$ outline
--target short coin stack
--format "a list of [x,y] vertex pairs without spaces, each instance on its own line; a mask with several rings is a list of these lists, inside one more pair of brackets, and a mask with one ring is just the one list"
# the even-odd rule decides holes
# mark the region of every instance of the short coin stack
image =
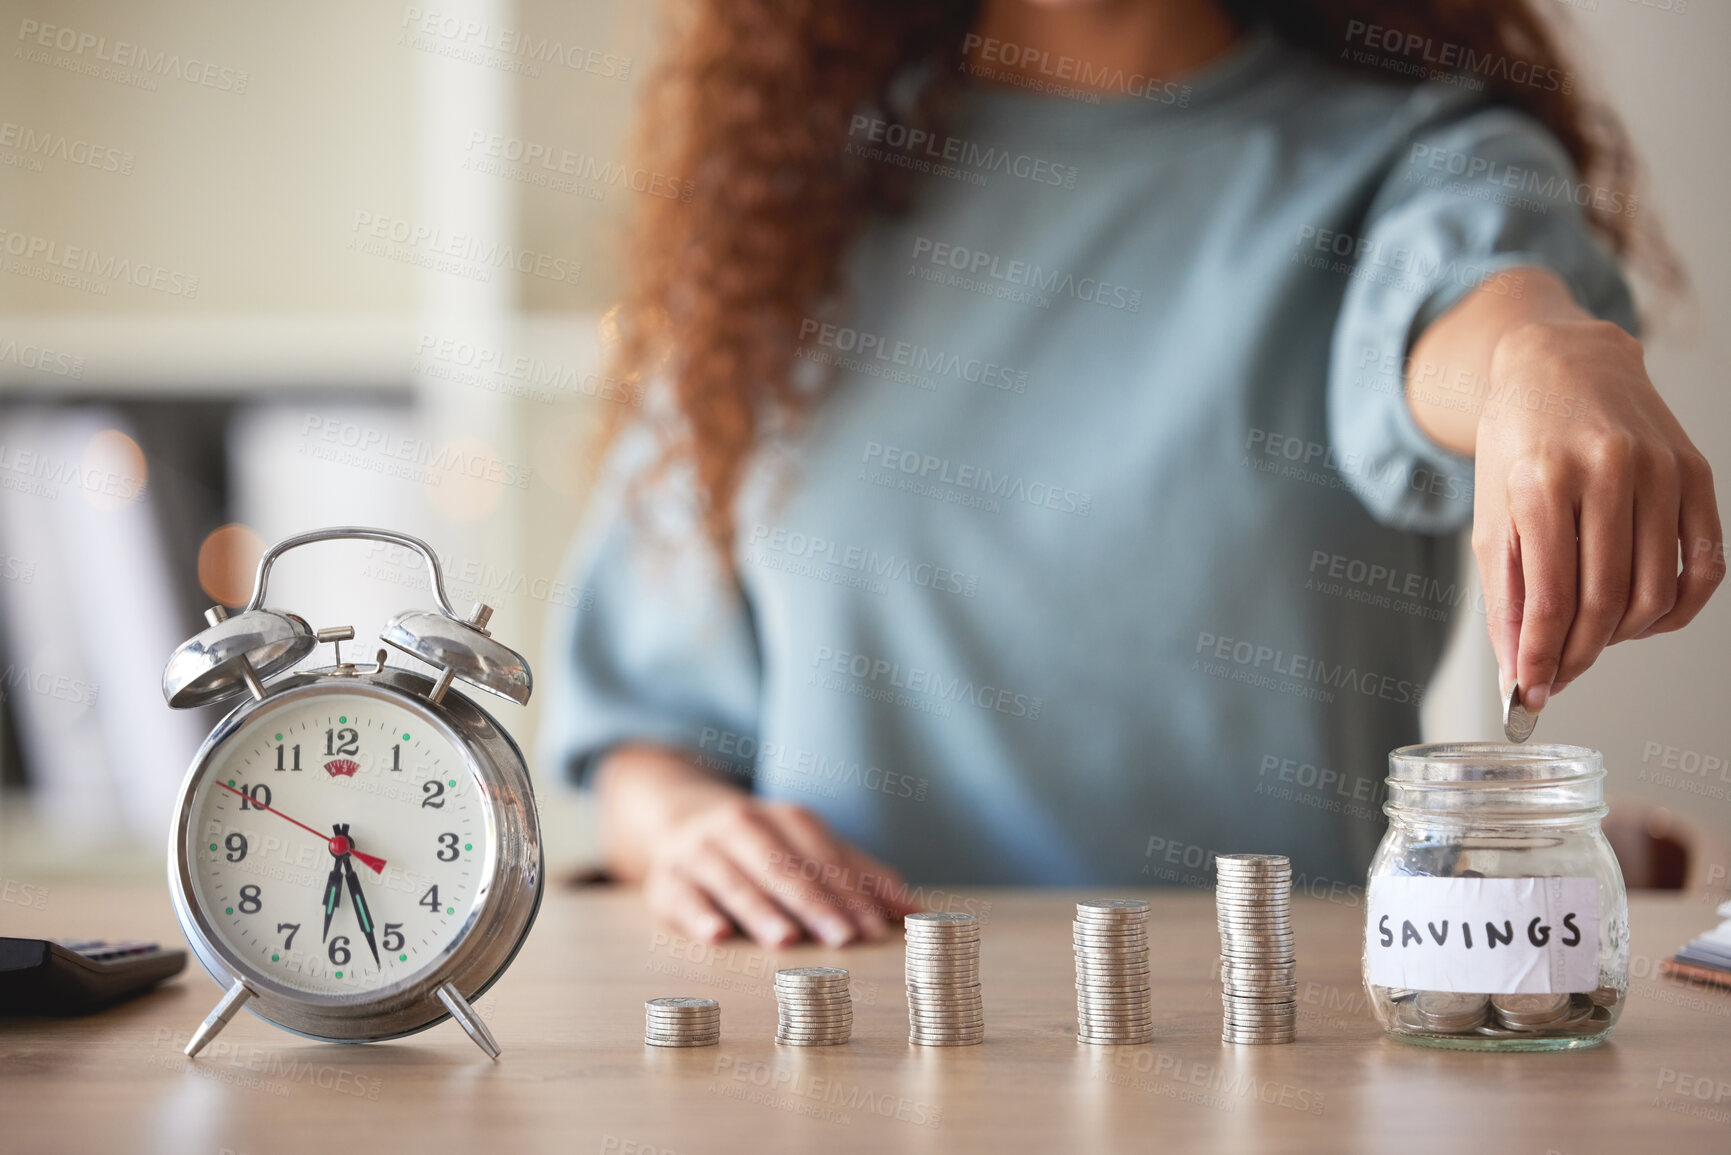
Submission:
[[820,966],[784,969],[776,972],[775,985],[778,1007],[777,1044],[801,1046],[820,1046],[841,1044],[849,1041],[853,1017],[848,970],[841,968]]
[[936,1046],[980,1044],[984,1036],[979,967],[980,928],[976,916],[961,913],[921,912],[907,915],[904,921],[906,936],[906,980],[909,1006],[910,1044]]
[[[1486,994],[1424,991],[1418,993],[1413,1001],[1416,1016],[1426,1030],[1447,1034],[1471,1032],[1484,1025],[1490,1018],[1490,999]],[[1565,996],[1565,1016],[1567,1011],[1567,1000]]]
[[1149,903],[1135,899],[1106,899],[1078,902],[1073,926],[1078,1012],[1078,1041],[1095,1044],[1137,1044],[1151,1041],[1153,1032],[1147,919]]
[[717,1000],[691,997],[652,998],[646,1002],[645,1044],[662,1047],[697,1047],[717,1044],[720,1036],[720,1008]]
[[1223,1042],[1256,1044],[1293,1042],[1296,1032],[1296,984],[1290,909],[1291,866],[1288,857],[1271,855],[1224,855],[1217,857],[1217,917],[1222,946],[1221,973],[1223,984]]
[[1568,1024],[1576,1008],[1569,994],[1498,994],[1489,999],[1497,1026],[1512,1031],[1544,1031]]

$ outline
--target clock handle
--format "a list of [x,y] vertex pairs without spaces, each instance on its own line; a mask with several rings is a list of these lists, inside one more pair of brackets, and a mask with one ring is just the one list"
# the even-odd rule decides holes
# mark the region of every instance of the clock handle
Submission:
[[366,527],[341,526],[312,531],[287,538],[270,547],[261,557],[256,574],[254,593],[245,611],[259,610],[263,606],[269,573],[277,558],[291,549],[321,541],[347,539],[376,541],[401,546],[418,552],[426,561],[430,576],[430,587],[441,611],[452,620],[465,621],[449,603],[443,584],[441,568],[433,550],[422,539],[394,531]]

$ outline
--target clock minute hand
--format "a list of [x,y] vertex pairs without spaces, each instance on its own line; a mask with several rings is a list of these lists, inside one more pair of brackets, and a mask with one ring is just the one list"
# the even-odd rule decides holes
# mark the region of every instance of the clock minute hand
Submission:
[[374,925],[369,909],[362,893],[360,881],[346,855],[340,860],[344,870],[357,921],[364,935],[376,965],[381,965],[374,932]]

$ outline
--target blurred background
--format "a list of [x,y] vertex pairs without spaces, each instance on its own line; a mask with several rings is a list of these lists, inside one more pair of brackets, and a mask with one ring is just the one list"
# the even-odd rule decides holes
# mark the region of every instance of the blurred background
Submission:
[[[293,6],[0,0],[6,62],[0,70],[0,876],[49,889],[67,877],[161,876],[172,797],[194,750],[221,713],[168,711],[159,692],[162,664],[213,602],[245,603],[260,548],[306,528],[345,523],[400,528],[435,545],[456,605],[491,603],[493,634],[545,669],[549,614],[585,606],[563,563],[584,503],[598,415],[624,395],[602,368],[597,323],[621,283],[618,236],[635,202],[680,194],[684,175],[633,171],[626,148],[638,86],[651,80],[661,18],[653,0],[498,0],[411,5],[313,0]],[[1709,126],[1731,100],[1722,51],[1731,41],[1731,6],[1681,0],[1571,0],[1554,7],[1576,48],[1576,76],[1620,110],[1650,171],[1639,211],[1661,220],[1692,277],[1692,299],[1665,304],[1648,350],[1652,376],[1718,472],[1721,508],[1731,512],[1731,330],[1715,323],[1731,309],[1730,155]],[[1600,748],[1611,770],[1614,839],[1631,882],[1724,893],[1731,856],[1731,594],[1723,592],[1690,631],[1615,649],[1544,714],[1540,737]],[[353,625],[361,655],[393,612],[430,605],[423,568],[394,548],[342,543],[292,553],[273,573],[270,602],[320,626]],[[1479,614],[1465,610],[1426,712],[1427,739],[1498,737],[1494,673]],[[544,698],[494,711],[527,751],[540,793],[550,866],[569,873],[594,861],[594,832],[582,799],[551,777],[535,749]]]

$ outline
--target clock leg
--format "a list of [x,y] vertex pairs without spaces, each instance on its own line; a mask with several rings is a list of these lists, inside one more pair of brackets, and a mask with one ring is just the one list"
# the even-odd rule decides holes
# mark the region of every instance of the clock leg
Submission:
[[497,1060],[501,1052],[500,1048],[485,1024],[459,992],[452,982],[447,981],[434,992],[454,1019],[491,1060]]
[[184,1051],[189,1058],[197,1056],[207,1043],[219,1033],[254,994],[241,981],[236,981],[223,998],[194,1033]]

